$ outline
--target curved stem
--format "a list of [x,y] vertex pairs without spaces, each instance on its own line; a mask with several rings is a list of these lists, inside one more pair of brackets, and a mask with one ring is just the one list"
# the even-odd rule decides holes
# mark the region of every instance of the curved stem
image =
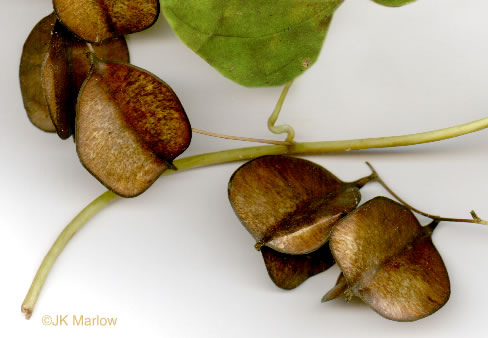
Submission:
[[[249,160],[263,155],[284,154],[311,154],[375,148],[381,148],[412,145],[437,141],[450,138],[477,131],[488,127],[488,118],[479,120],[453,127],[423,133],[398,136],[338,141],[311,142],[297,143],[292,146],[275,145],[233,149],[192,156],[174,161],[174,165],[178,168],[178,172],[190,169],[235,161]],[[22,306],[22,312],[26,313],[26,318],[30,317],[47,276],[56,259],[74,234],[95,214],[118,196],[111,192],[107,191],[83,209],[63,231],[59,236],[46,256],[40,266]],[[466,220],[472,223],[486,224],[473,213],[473,220]],[[163,175],[175,173],[175,170],[168,170]]]
[[285,86],[276,105],[274,110],[268,120],[268,128],[272,133],[277,134],[287,133],[288,135],[286,139],[287,142],[293,142],[295,134],[294,128],[287,124],[276,126],[275,125],[282,108],[284,101],[289,90],[293,82],[294,81],[289,81]]
[[436,227],[438,223],[442,221],[451,222],[459,222],[480,224],[484,225],[488,225],[488,222],[478,217],[474,211],[471,211],[472,219],[449,218],[433,215],[422,211],[412,206],[406,202],[389,187],[382,179],[377,173],[373,166],[368,162],[366,163],[372,171],[376,181],[380,183],[383,187],[386,190],[396,199],[407,208],[421,215],[429,218],[433,220],[433,222],[430,226],[432,230]]
[[31,315],[48,274],[57,258],[67,244],[83,225],[100,210],[104,208],[108,204],[118,196],[108,190],[92,202],[77,215],[65,228],[58,237],[53,245],[45,257],[35,276],[31,286],[22,305],[21,310],[25,315],[28,320]]

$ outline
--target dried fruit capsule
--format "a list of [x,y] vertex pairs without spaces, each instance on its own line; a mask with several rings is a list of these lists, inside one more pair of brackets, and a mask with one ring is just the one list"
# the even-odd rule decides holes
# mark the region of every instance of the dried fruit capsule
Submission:
[[75,104],[80,88],[90,69],[90,62],[87,55],[91,48],[98,55],[103,58],[116,61],[129,62],[129,54],[124,37],[118,37],[106,40],[101,43],[88,46],[87,42],[81,41],[68,31],[56,20],[56,16],[52,14],[42,20],[32,31],[25,43],[20,66],[20,84],[25,107],[31,121],[42,130],[50,132],[56,131],[62,139],[68,138],[74,130]]
[[[450,284],[448,274],[441,257],[432,242],[431,236],[435,222],[431,226],[422,227],[408,208],[384,197],[378,197],[369,201],[339,221],[332,230],[329,243],[331,251],[344,276],[335,287],[336,291],[344,289],[344,278],[347,283],[347,291],[360,298],[380,314],[389,319],[400,321],[413,321],[429,315],[436,311],[446,303],[450,294]],[[329,300],[337,296],[337,291],[327,294],[324,300]]]
[[87,0],[82,2],[74,0],[54,0],[53,5],[56,13],[62,23],[71,31],[83,40],[91,42],[99,42],[112,37],[128,34],[144,30],[150,26],[157,20],[160,10],[158,0]]
[[56,22],[56,16],[51,14],[40,21],[33,29],[24,43],[23,50],[21,58],[19,74],[20,84],[23,102],[30,121],[37,127],[46,132],[55,132],[56,130],[50,116],[42,87],[41,76],[42,65],[46,57],[50,44],[53,28]]
[[269,275],[276,285],[287,290],[297,286],[309,277],[325,270],[334,264],[327,243],[331,227],[342,217],[356,208],[360,200],[360,188],[368,182],[375,179],[375,174],[351,183],[343,182],[321,166],[306,160],[291,157],[274,155],[260,157],[245,164],[235,171],[229,183],[228,194],[232,206],[241,222],[257,241],[256,248],[261,250]]
[[283,254],[265,246],[260,249],[269,275],[272,281],[280,288],[289,290],[295,288],[309,278],[326,270],[335,264],[333,257],[327,244],[312,253],[301,255],[295,255]]
[[191,126],[180,102],[173,90],[163,81],[146,71],[134,66],[124,63],[106,62],[93,57],[93,64],[89,76],[83,85],[78,99],[76,119],[76,131],[75,135],[78,154],[83,165],[98,179],[110,189],[121,196],[132,197],[143,192],[167,169],[172,167],[172,161],[188,147],[191,139]]

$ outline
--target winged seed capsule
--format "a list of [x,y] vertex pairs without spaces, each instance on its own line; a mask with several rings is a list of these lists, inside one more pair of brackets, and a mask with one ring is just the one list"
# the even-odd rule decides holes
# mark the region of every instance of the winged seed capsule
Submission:
[[323,302],[336,298],[343,292],[359,297],[381,315],[389,319],[400,321],[412,321],[428,316],[443,306],[450,297],[450,284],[447,271],[440,255],[432,242],[432,232],[438,222],[422,227],[411,211],[404,206],[384,197],[376,197],[349,214],[335,225],[330,235],[330,249],[343,274],[339,278],[335,287],[324,296]]
[[92,55],[93,63],[90,73],[81,90],[78,101],[76,119],[76,141],[77,151],[82,163],[94,176],[111,190],[124,197],[132,197],[144,192],[167,168],[173,168],[172,161],[189,146],[191,138],[191,127],[183,107],[173,90],[163,81],[143,69],[124,63],[103,61]]
[[245,164],[236,170],[230,180],[228,191],[230,202],[240,221],[256,240],[256,248],[261,250],[271,279],[281,288],[290,289],[297,286],[309,277],[325,270],[334,263],[329,251],[327,243],[332,226],[345,215],[356,208],[360,200],[360,188],[370,181],[374,180],[376,176],[372,175],[351,183],[343,182],[321,166],[306,160],[284,156],[273,155],[260,157]]

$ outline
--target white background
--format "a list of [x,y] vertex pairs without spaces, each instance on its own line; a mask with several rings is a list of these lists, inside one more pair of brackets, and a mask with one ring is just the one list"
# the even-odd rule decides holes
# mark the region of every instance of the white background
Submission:
[[[51,271],[31,320],[26,322],[19,309],[40,261],[66,223],[105,189],[79,163],[72,140],[62,141],[54,135],[43,133],[30,124],[23,109],[18,82],[18,66],[24,40],[34,25],[51,11],[51,0],[1,0],[0,22],[2,26],[0,144],[1,165],[0,230],[0,330],[3,336],[69,337],[147,336],[170,337],[392,337],[477,337],[486,332],[488,228],[479,225],[441,223],[433,239],[445,262],[451,278],[452,295],[448,303],[434,315],[413,323],[399,323],[386,320],[361,303],[337,301],[321,304],[321,296],[333,285],[339,272],[336,267],[311,279],[292,292],[281,291],[269,280],[260,254],[253,249],[253,241],[232,212],[227,199],[227,180],[239,164],[235,163],[189,171],[161,179],[137,199],[118,200],[93,218],[72,240]],[[402,8],[386,8],[367,0],[347,0],[338,10],[319,61],[294,83],[279,121],[292,124],[297,132],[296,141],[331,140],[407,134],[446,127],[485,117],[488,112],[488,41],[487,2],[482,0],[422,0]],[[370,161],[399,194],[422,210],[453,217],[468,217],[472,208],[487,219],[488,130],[450,140],[412,147],[315,156],[311,158],[345,180],[354,180],[369,173],[364,161]],[[162,16],[153,28],[128,38],[133,63],[156,74],[170,84],[182,100],[193,127],[233,135],[280,139],[266,131],[266,121],[282,88],[246,89],[221,76],[177,39]],[[43,327],[41,316],[57,314],[118,317],[117,328]],[[195,135],[190,148],[183,156],[250,145]],[[363,188],[363,202],[384,191],[376,184]]]

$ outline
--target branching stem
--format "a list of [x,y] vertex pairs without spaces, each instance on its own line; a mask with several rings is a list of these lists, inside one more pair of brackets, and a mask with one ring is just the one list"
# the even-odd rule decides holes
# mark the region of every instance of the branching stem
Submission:
[[[263,155],[282,154],[300,154],[305,155],[332,152],[377,148],[404,146],[432,142],[455,137],[477,131],[488,127],[488,118],[448,128],[422,133],[399,136],[337,141],[312,142],[296,143],[292,146],[276,145],[241,148],[192,156],[174,161],[175,165],[179,171],[167,170],[164,175],[195,168],[236,161],[249,160]],[[66,227],[55,242],[44,259],[40,266],[22,306],[22,310],[28,319],[30,317],[48,274],[56,259],[74,234],[92,217],[118,196],[111,192],[107,191],[91,203],[76,216]],[[410,207],[410,209],[435,220],[448,220],[484,224],[488,222],[479,219],[473,211],[473,219],[465,220],[443,218],[432,216]],[[380,178],[378,181],[400,201],[406,205],[408,205],[390,190]]]
[[287,154],[294,155],[309,155],[314,154],[378,148],[383,148],[405,146],[434,142],[459,136],[488,128],[488,117],[483,119],[452,127],[428,132],[398,136],[334,141],[310,142],[296,143],[292,146],[262,146],[234,149],[192,156],[174,161],[174,165],[180,169],[189,169],[223,163],[238,161],[249,160],[260,156],[267,155]]
[[375,180],[383,186],[385,190],[386,190],[396,199],[402,204],[409,209],[421,215],[429,218],[434,221],[432,228],[436,226],[439,222],[443,221],[450,222],[459,222],[480,224],[484,225],[488,225],[488,221],[483,220],[476,215],[475,211],[471,211],[472,219],[449,218],[445,217],[438,216],[426,213],[412,206],[406,202],[387,185],[377,173],[373,166],[369,162],[365,162],[373,172],[373,175],[375,175]]

